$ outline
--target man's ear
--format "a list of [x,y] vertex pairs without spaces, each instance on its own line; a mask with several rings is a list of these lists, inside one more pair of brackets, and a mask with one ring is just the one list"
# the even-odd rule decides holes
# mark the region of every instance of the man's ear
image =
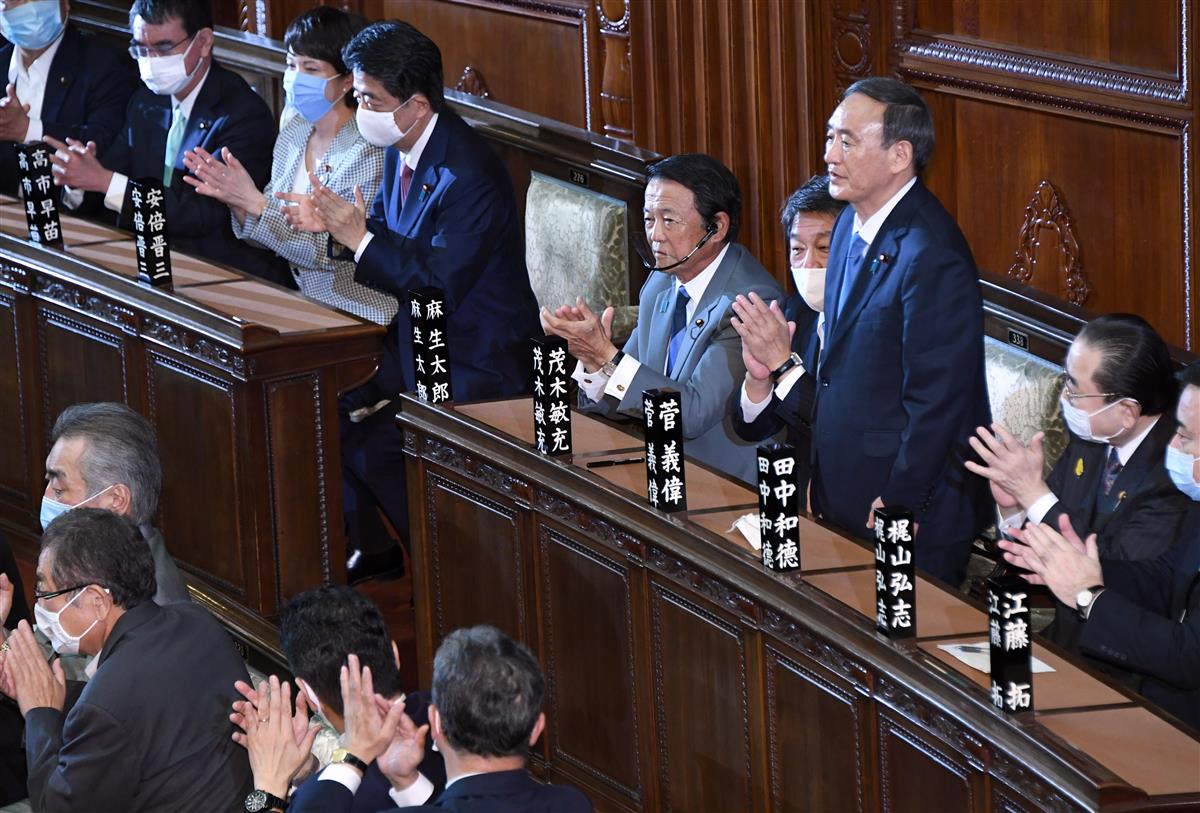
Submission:
[[531,748],[534,746],[542,733],[544,729],[546,720],[544,712],[539,714],[531,733],[529,743]]
[[197,32],[196,37],[200,40],[201,58],[211,58],[214,41],[214,33],[212,28],[204,28]]
[[430,726],[430,736],[439,739],[444,739],[444,734],[441,724],[440,714],[437,708],[434,704],[430,703],[427,710],[427,713]]
[[901,140],[894,143],[888,150],[892,172],[899,174],[911,168],[915,175],[916,170],[914,161],[915,159],[912,143],[906,140]]
[[130,488],[122,483],[117,483],[97,502],[101,503],[91,507],[105,508],[119,515],[130,517],[132,508],[132,494]]
[[398,671],[401,665],[401,661],[399,653],[397,644],[394,639],[391,642],[391,646],[394,658],[394,661]]
[[725,241],[728,234],[731,221],[729,215],[725,212],[719,212],[714,215],[712,223],[715,229],[709,243],[719,244]]

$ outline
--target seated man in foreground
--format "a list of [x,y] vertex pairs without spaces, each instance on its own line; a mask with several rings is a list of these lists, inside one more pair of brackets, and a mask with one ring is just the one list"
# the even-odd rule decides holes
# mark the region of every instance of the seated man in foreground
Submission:
[[[1190,510],[1173,547],[1152,560],[1122,561],[1102,557],[1095,532],[1082,542],[1066,513],[1059,516],[1059,532],[1047,525],[1029,525],[1014,534],[1020,542],[1000,541],[1008,562],[1032,572],[1025,576],[1031,583],[1047,585],[1062,604],[1077,611],[1080,627],[1078,646],[1084,653],[1138,675],[1142,695],[1196,728],[1200,726],[1200,589],[1196,589],[1200,560],[1200,362],[1193,362],[1179,374],[1184,386],[1176,411],[1177,429],[1164,458],[1172,483],[1192,501]],[[1129,543],[1158,541],[1139,537]]]
[[783,296],[775,280],[744,247],[736,243],[740,222],[741,200],[737,180],[724,164],[704,154],[683,154],[664,159],[648,166],[644,210],[645,234],[656,264],[644,263],[651,272],[640,293],[638,323],[622,351],[611,342],[612,306],[597,316],[581,298],[572,306],[541,310],[545,332],[567,339],[569,352],[579,361],[573,376],[579,383],[579,409],[609,415],[641,416],[643,390],[669,387],[680,392],[685,452],[712,467],[749,483],[756,480],[756,444],[742,440],[735,434],[728,404],[745,372],[740,339],[731,324],[733,297],[753,292],[766,301]]
[[56,652],[95,655],[94,672],[86,685],[68,684],[58,660],[49,666],[26,621],[17,627],[0,659],[0,690],[16,701],[25,718],[29,795],[34,811],[196,811],[232,810],[249,791],[250,770],[245,754],[232,740],[227,714],[235,680],[246,678],[246,670],[227,633],[206,611],[192,603],[154,604],[154,562],[134,523],[110,511],[83,507],[54,520],[43,534],[38,564],[35,612],[40,630],[50,638]]

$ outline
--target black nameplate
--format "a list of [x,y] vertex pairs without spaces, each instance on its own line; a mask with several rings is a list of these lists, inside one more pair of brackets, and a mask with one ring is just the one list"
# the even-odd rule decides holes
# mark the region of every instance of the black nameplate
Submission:
[[165,207],[165,197],[162,183],[153,177],[137,180],[129,179],[129,190],[135,238],[135,249],[139,281],[153,286],[171,288],[173,283]]
[[674,389],[647,389],[643,393],[643,410],[645,425],[645,433],[647,477],[647,497],[651,506],[669,512],[686,511],[686,492],[683,457],[684,445],[680,394]]
[[1033,710],[1031,616],[1027,603],[1029,596],[1029,585],[1019,576],[992,577],[987,580],[990,651],[991,688],[990,695],[994,707],[1010,714]]
[[447,325],[444,293],[439,289],[432,287],[409,289],[410,310],[416,393],[421,400],[436,404],[452,400],[450,370],[446,331]]
[[785,572],[800,570],[800,559],[798,525],[798,509],[800,496],[797,492],[795,448],[789,445],[776,443],[757,447],[761,554],[764,567],[771,570]]
[[585,187],[589,186],[589,174],[583,170],[572,167],[569,170],[569,177],[570,181],[578,185]]
[[915,531],[912,512],[901,506],[888,506],[874,510],[877,608],[877,629],[892,639],[913,638],[916,634],[916,578],[914,556]]
[[569,359],[566,340],[558,337],[547,336],[531,339],[533,371],[535,440],[539,451],[545,454],[557,456],[571,454],[571,413],[568,395],[569,373]]
[[54,189],[51,160],[53,149],[42,141],[16,144],[19,181],[25,204],[25,212],[30,242],[62,247],[63,241],[61,224]]
[[1029,339],[1028,335],[1009,326],[1007,329],[1007,339],[1008,343],[1021,349],[1025,350],[1029,350]]

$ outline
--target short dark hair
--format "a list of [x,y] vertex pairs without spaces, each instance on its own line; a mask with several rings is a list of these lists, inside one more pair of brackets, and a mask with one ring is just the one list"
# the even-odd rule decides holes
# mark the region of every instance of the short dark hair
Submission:
[[434,112],[441,112],[444,107],[442,59],[440,49],[430,38],[408,23],[396,19],[371,24],[357,33],[345,48],[342,55],[344,64],[354,71],[359,71],[379,81],[390,94],[403,104],[416,92],[425,96]]
[[[330,6],[317,6],[298,15],[290,24],[284,36],[285,46],[298,56],[321,60],[332,65],[339,76],[346,74],[348,70],[342,56],[342,51],[358,32],[365,28],[368,23],[365,17]],[[356,107],[354,94],[348,92],[343,100],[348,107]]]
[[536,660],[526,648],[494,627],[483,625],[453,631],[441,643],[433,661],[432,701],[441,715],[443,732],[450,745],[458,751],[485,757],[523,756],[527,754],[529,739],[541,711],[544,692],[544,678]]
[[149,24],[160,25],[172,19],[179,19],[188,35],[193,36],[204,28],[213,28],[214,22],[212,4],[211,0],[133,0],[129,12],[129,19],[131,27],[135,17],[140,16]]
[[1178,371],[1176,378],[1179,383],[1185,386],[1193,386],[1200,387],[1200,359],[1187,365]]
[[41,536],[41,550],[53,556],[51,575],[57,589],[81,585],[95,584],[108,589],[115,604],[127,610],[153,597],[157,589],[153,557],[149,547],[136,526],[127,518],[102,509],[78,508],[64,513],[51,522]]
[[826,214],[836,218],[846,206],[846,202],[834,199],[829,192],[829,175],[819,174],[811,177],[795,190],[784,203],[780,217],[785,233],[785,238],[789,236],[795,220],[801,213],[811,213]]
[[843,102],[852,94],[859,93],[886,105],[883,122],[882,147],[887,148],[899,141],[908,141],[912,146],[915,169],[918,174],[924,170],[932,156],[935,144],[935,134],[932,116],[927,105],[919,93],[909,85],[890,77],[870,77],[858,81],[849,86],[841,97]]
[[696,208],[704,221],[704,227],[708,229],[716,226],[716,214],[723,211],[727,214],[730,222],[725,242],[736,242],[739,233],[741,204],[740,188],[737,179],[725,165],[711,156],[701,153],[690,153],[670,156],[648,165],[646,172],[647,182],[657,178],[676,182],[690,190],[694,194]]
[[401,680],[382,613],[372,601],[349,586],[327,585],[295,595],[284,607],[280,615],[280,643],[291,671],[310,685],[324,705],[342,715],[343,709],[340,685],[340,670],[351,653],[357,655],[362,665],[370,668],[376,693],[390,698],[402,691]]
[[67,408],[57,417],[52,432],[51,445],[63,439],[83,438],[87,443],[79,461],[80,474],[92,494],[118,483],[126,485],[131,493],[130,516],[136,525],[145,525],[152,521],[157,510],[161,488],[162,474],[154,430],[143,416],[124,404],[112,402],[79,403]]
[[1101,358],[1093,377],[1100,392],[1115,393],[1107,402],[1128,398],[1137,400],[1144,414],[1157,415],[1173,409],[1178,393],[1178,383],[1175,378],[1175,367],[1166,343],[1146,320],[1134,314],[1118,313],[1100,316],[1087,323],[1078,334],[1078,339],[1100,352]]

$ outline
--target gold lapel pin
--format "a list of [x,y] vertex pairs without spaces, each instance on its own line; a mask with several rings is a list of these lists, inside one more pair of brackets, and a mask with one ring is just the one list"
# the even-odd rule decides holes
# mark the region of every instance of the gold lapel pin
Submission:
[[1084,470],[1084,462],[1082,457],[1079,457],[1075,465],[1074,472],[1076,477],[1082,477]]

